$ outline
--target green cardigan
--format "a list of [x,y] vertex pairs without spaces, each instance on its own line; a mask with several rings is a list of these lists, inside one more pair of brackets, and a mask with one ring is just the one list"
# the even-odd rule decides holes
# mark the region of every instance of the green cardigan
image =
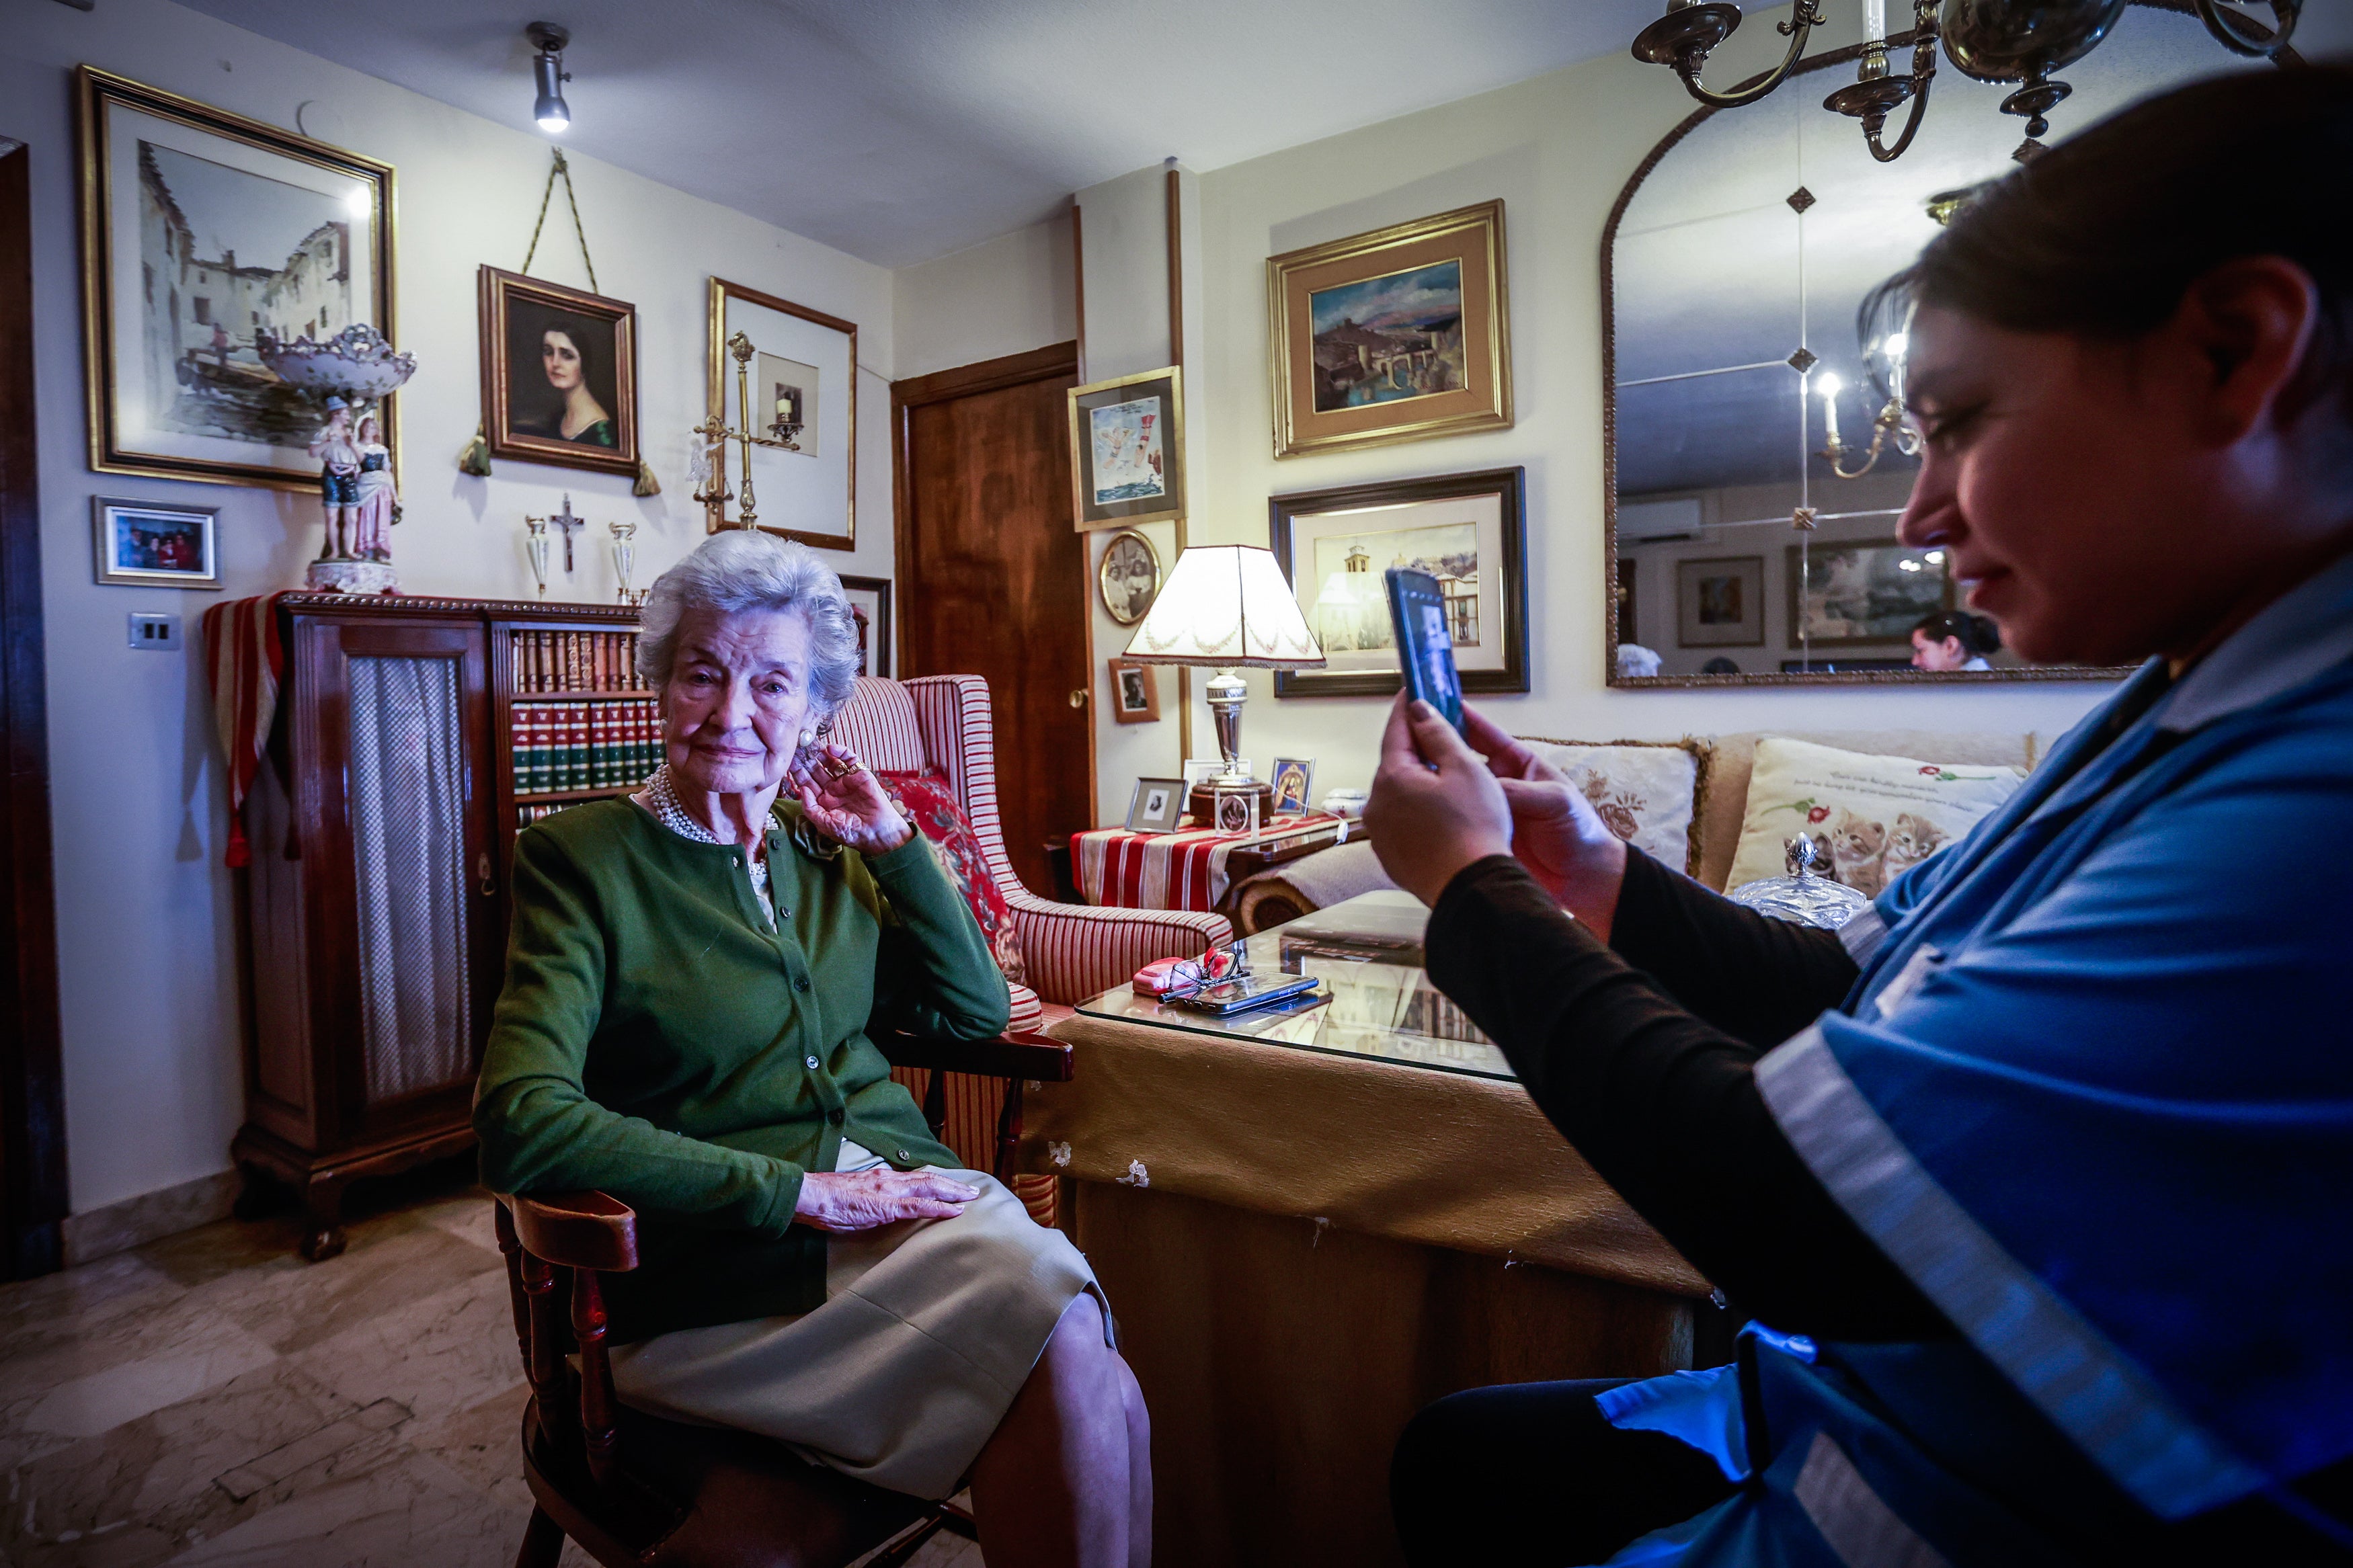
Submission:
[[964,899],[921,838],[871,858],[828,845],[802,824],[798,805],[780,800],[765,843],[773,895],[787,912],[772,932],[753,892],[739,847],[689,842],[625,799],[575,806],[526,828],[516,839],[508,969],[485,1051],[473,1114],[485,1183],[498,1192],[601,1188],[638,1210],[640,1269],[606,1279],[616,1340],[814,1309],[825,1300],[825,1237],[792,1222],[804,1171],[832,1171],[845,1136],[902,1168],[961,1163],[931,1136],[917,1107],[864,1032],[871,1018],[920,1033],[981,1039],[1002,1032],[1010,1010],[1006,984]]

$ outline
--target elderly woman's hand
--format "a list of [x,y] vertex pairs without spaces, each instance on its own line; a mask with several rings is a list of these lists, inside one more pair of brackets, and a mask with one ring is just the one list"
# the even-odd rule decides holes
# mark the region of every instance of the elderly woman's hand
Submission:
[[1398,885],[1432,906],[1456,874],[1476,860],[1512,850],[1513,816],[1500,782],[1435,709],[1401,694],[1392,709],[1382,743],[1381,758],[1364,816],[1381,866]]
[[849,1234],[907,1219],[955,1217],[963,1213],[963,1205],[979,1197],[979,1190],[933,1172],[904,1172],[885,1168],[851,1173],[812,1173],[804,1176],[795,1212],[796,1220],[829,1234]]
[[915,831],[873,775],[852,752],[828,742],[804,748],[795,759],[786,779],[811,825],[835,841],[864,854],[878,854],[900,847]]

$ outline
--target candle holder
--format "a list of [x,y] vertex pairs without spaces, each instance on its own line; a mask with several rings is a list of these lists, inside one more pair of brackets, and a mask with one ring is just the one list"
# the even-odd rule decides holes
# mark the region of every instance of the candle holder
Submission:
[[525,521],[527,533],[526,552],[537,583],[537,596],[543,600],[547,595],[551,545],[547,520],[543,517],[526,517]]
[[617,582],[617,600],[623,605],[635,605],[642,602],[642,594],[633,590],[634,537],[638,526],[634,521],[620,521],[609,524],[613,539],[611,547]]

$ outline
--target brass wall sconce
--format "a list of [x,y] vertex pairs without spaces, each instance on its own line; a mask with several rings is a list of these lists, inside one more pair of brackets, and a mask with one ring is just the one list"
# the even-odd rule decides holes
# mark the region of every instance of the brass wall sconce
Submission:
[[[730,500],[739,500],[739,525],[746,530],[757,526],[751,455],[754,445],[794,452],[800,450],[797,438],[804,426],[798,419],[778,418],[758,431],[752,428],[748,366],[755,352],[747,333],[738,330],[728,341],[727,349],[737,366],[738,406],[746,427],[741,430],[729,426],[719,413],[691,429],[698,441],[690,460],[689,478],[696,484],[693,500],[710,509],[723,509]],[[740,491],[728,489],[726,442],[737,442],[741,464]]]

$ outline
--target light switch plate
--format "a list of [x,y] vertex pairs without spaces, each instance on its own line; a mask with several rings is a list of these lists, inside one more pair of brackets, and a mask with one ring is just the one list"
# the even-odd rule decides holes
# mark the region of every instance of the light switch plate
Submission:
[[128,641],[132,649],[143,651],[178,651],[182,647],[181,616],[172,614],[132,612],[129,616]]

